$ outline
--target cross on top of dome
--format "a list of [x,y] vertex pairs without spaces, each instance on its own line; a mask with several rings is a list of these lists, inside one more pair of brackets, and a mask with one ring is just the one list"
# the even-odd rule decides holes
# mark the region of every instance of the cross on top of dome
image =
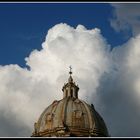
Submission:
[[70,70],[69,75],[70,73],[70,76],[68,80],[69,83],[72,83],[73,81],[72,75],[71,77],[72,71],[71,72],[72,68],[73,67],[69,66]]
[[72,68],[73,67],[69,66],[70,70],[69,74],[71,75],[72,74],[72,70],[71,72]]

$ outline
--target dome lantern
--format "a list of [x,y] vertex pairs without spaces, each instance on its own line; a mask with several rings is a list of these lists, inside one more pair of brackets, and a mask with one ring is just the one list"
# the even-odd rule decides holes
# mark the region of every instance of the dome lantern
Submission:
[[63,93],[63,98],[69,97],[72,98],[78,98],[78,92],[79,88],[76,84],[75,86],[75,82],[73,82],[73,79],[71,75],[72,75],[72,70],[71,72],[72,69],[70,65],[69,69],[70,67],[70,72],[69,73],[70,75],[68,79],[68,83],[65,84],[62,89]]

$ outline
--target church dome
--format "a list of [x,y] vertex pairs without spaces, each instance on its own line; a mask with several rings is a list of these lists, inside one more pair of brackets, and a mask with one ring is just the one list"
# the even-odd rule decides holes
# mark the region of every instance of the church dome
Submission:
[[63,93],[63,99],[62,99],[58,101],[56,100],[44,110],[39,119],[35,124],[34,132],[33,132],[32,136],[51,137],[68,137],[72,136],[79,137],[87,136],[96,137],[96,136],[105,137],[109,136],[107,128],[104,121],[100,115],[98,114],[93,105],[94,104],[90,105],[88,104],[84,101],[79,99],[78,97],[78,93],[79,87],[73,82],[72,75],[71,77],[72,72],[70,70],[70,76],[68,80],[68,83],[64,85],[62,89]]

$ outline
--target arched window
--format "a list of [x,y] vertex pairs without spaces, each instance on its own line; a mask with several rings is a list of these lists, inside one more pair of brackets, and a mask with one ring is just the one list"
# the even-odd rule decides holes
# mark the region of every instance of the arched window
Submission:
[[75,95],[77,99],[78,97],[78,95],[76,91]]
[[48,113],[46,116],[46,127],[47,129],[51,129],[52,127],[53,118],[53,114],[52,113]]
[[80,110],[74,110],[73,114],[73,118],[75,118],[73,121],[73,125],[80,128],[84,126],[85,126],[84,115],[82,111]]
[[66,98],[68,95],[68,90],[66,88]]
[[70,92],[70,96],[73,97],[73,89],[71,89]]

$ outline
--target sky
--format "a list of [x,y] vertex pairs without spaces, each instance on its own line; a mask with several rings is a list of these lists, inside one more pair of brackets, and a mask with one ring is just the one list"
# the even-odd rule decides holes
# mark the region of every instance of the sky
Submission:
[[[8,4],[0,3],[0,20],[1,18],[0,27],[1,31],[0,36],[0,64],[4,65],[7,64],[18,64],[21,66],[25,66],[24,58],[28,56],[33,49],[41,49],[41,44],[45,38],[48,30],[55,25],[61,23],[66,23],[74,27],[75,27],[79,24],[85,25],[84,26],[89,29],[97,27],[101,29],[103,36],[105,36],[108,42],[114,46],[118,45],[126,41],[128,39],[123,38],[123,34],[114,32],[114,29],[110,25],[110,19],[113,15],[113,7],[108,3],[86,3],[82,4],[78,3],[50,3],[27,3],[29,4],[24,3],[20,4],[21,3],[6,3]],[[8,42],[7,39],[11,39]]]
[[140,31],[139,27],[140,21],[140,3],[0,3],[0,125],[0,137],[30,137],[33,130],[34,123],[46,107],[52,103],[55,99],[60,100],[63,94],[61,90],[64,83],[67,82],[68,77],[69,65],[72,65],[73,69],[73,79],[80,86],[79,94],[79,98],[90,104],[94,104],[95,108],[103,118],[107,126],[109,133],[112,137],[139,137],[140,124],[139,120],[140,116],[140,71],[139,73],[140,65]]

